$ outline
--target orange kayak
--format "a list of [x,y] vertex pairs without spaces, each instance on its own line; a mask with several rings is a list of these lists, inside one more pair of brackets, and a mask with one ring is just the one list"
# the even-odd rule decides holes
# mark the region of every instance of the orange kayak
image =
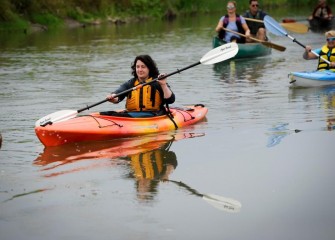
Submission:
[[35,126],[35,132],[40,141],[46,146],[57,146],[69,143],[89,141],[101,141],[119,138],[129,137],[172,130],[176,129],[175,123],[179,128],[194,124],[204,119],[208,111],[208,109],[201,104],[198,104],[193,106],[187,106],[183,108],[177,108],[171,107],[170,111],[173,117],[173,121],[166,115],[142,118],[133,118],[101,115],[98,113],[92,113],[88,115],[84,115],[69,119],[65,121],[56,122],[51,125],[41,126]]

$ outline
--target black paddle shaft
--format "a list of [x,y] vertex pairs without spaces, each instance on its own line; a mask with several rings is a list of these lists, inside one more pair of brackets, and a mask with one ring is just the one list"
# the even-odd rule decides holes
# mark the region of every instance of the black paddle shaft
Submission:
[[306,46],[298,41],[294,38],[288,35],[287,36],[292,39],[292,41],[297,43],[299,45],[304,48],[306,48]]
[[[121,92],[115,95],[114,97],[118,97],[119,96],[137,89],[152,83],[162,79],[173,75],[181,72],[188,69],[198,65],[202,63],[200,61],[196,63],[195,63],[181,69],[178,69],[175,71],[166,75],[156,78],[151,81],[141,84],[138,85],[134,87]],[[101,104],[110,100],[106,98],[107,99],[105,99],[101,101],[77,110],[77,113],[83,112],[84,111]]]

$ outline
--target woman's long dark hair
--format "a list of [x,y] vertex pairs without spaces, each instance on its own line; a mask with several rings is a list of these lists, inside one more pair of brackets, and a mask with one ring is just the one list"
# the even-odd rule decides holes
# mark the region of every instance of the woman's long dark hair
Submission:
[[158,77],[159,73],[159,71],[154,60],[148,55],[140,55],[136,57],[131,67],[132,71],[132,75],[137,79],[138,77],[136,73],[136,64],[137,60],[139,60],[141,61],[148,67],[149,71],[149,77],[152,77],[153,79]]

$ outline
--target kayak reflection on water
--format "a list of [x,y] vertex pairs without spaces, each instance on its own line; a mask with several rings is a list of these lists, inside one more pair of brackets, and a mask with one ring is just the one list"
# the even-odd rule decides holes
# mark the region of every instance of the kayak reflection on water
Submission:
[[[158,150],[167,144],[178,140],[200,136],[205,134],[187,133],[180,133],[170,134],[162,134],[158,135],[156,134],[130,138],[118,139],[109,141],[87,142],[69,144],[55,147],[46,147],[43,152],[35,159],[34,164],[42,167],[42,172],[53,171],[50,173],[46,173],[43,177],[52,177],[68,173],[75,172],[100,166],[99,164],[91,160],[99,160],[106,159],[109,161],[101,164],[116,165],[120,165],[126,161],[122,160],[128,156],[133,156],[150,151]],[[79,162],[84,160],[89,160],[90,165],[86,167],[80,166]]]
[[[42,167],[41,171],[46,172],[52,171],[43,175],[46,177],[53,177],[99,167],[110,166],[130,166],[130,171],[126,174],[126,178],[134,178],[137,194],[137,199],[141,202],[149,202],[153,200],[157,193],[158,185],[162,182],[171,182],[188,191],[193,195],[200,197],[209,204],[218,209],[228,212],[239,212],[241,207],[241,203],[233,199],[213,194],[203,194],[198,192],[184,183],[169,179],[169,177],[176,168],[178,163],[176,154],[170,150],[172,143],[175,141],[184,139],[205,136],[201,133],[181,133],[144,136],[133,138],[109,141],[89,143],[71,144],[58,147],[53,147],[45,148],[44,152],[40,154],[33,163]],[[87,160],[90,164],[85,167],[77,162],[82,160]],[[106,158],[108,161],[101,161]]]
[[291,88],[289,94],[289,101],[296,103],[298,100],[304,103],[308,109],[315,105],[315,102],[319,103],[319,107],[314,110],[320,110],[320,109],[324,112],[325,116],[326,127],[324,127],[320,130],[333,131],[335,128],[335,117],[334,113],[335,107],[335,86],[326,86],[324,87],[302,88]]
[[[333,111],[335,108],[335,86],[328,86],[326,87],[302,88],[289,88],[289,100],[295,104],[300,101],[304,104],[306,109],[313,109],[316,111],[321,110],[325,112],[325,120],[326,126],[316,130],[329,131],[333,131],[335,128],[335,117]],[[267,147],[273,147],[277,145],[281,142],[283,138],[293,133],[298,133],[307,129],[289,128],[289,123],[278,123],[268,129],[268,133],[269,137]],[[319,109],[314,107],[316,100],[320,105]],[[314,119],[309,119],[303,121],[307,123],[312,123]],[[308,114],[312,116],[312,112]]]

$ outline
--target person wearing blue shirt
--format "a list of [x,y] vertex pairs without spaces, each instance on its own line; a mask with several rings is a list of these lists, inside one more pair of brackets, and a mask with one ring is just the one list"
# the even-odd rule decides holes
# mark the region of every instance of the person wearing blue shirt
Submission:
[[[224,40],[227,42],[231,42],[244,43],[246,42],[246,38],[248,39],[250,38],[250,31],[247,24],[246,25],[246,20],[241,16],[236,13],[236,2],[234,1],[228,1],[227,6],[227,13],[226,15],[221,17],[215,29],[219,36],[219,38]],[[238,32],[246,36],[247,37],[242,37],[234,33],[227,31],[224,30],[224,28],[237,32]]]

